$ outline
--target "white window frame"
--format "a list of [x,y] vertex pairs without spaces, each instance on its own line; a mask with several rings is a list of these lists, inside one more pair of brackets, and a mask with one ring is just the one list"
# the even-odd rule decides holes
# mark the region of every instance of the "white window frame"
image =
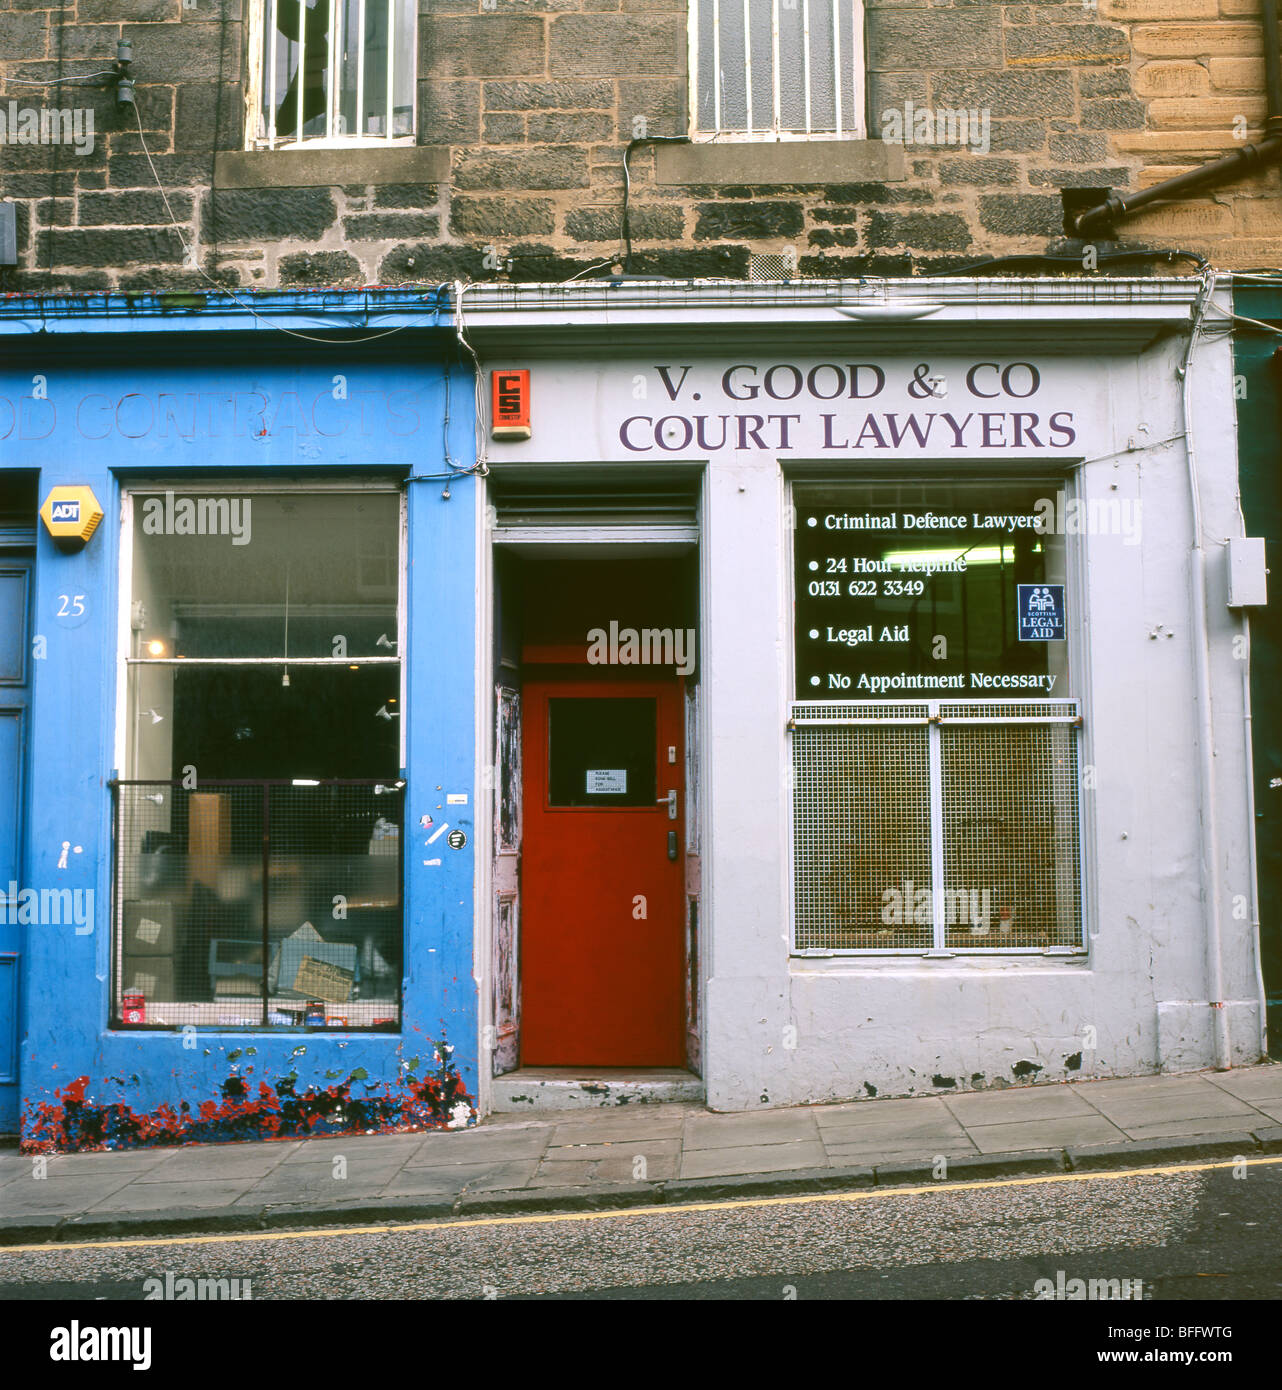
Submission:
[[[268,79],[263,63],[264,31],[268,8],[272,0],[248,0],[248,37],[245,136],[245,149],[250,150],[348,149],[352,148],[410,146],[417,142],[417,98],[411,104],[412,131],[408,134],[379,136],[359,133],[335,134],[334,129],[337,115],[338,85],[337,79],[338,45],[330,43],[328,90],[330,94],[326,135],[278,137],[262,129],[265,83]],[[393,96],[394,44],[389,41],[388,72],[388,106],[387,130],[391,129],[391,101]],[[417,79],[418,9],[416,0],[411,10],[413,28],[411,41]],[[361,0],[363,21],[366,5],[391,4],[393,0]],[[329,0],[333,23],[333,0]]]
[[[720,130],[720,101],[714,100],[717,129],[711,132],[699,127],[699,13],[701,4],[712,7],[714,36],[718,34],[721,5],[743,6],[747,34],[747,10],[752,0],[691,0],[688,7],[689,135],[693,140],[731,142],[766,142],[810,140],[843,140],[867,138],[865,111],[867,91],[863,0],[837,0],[833,7],[834,27],[834,54],[844,47],[850,51],[855,84],[853,111],[844,108],[839,75],[834,73],[836,131],[811,131],[809,43],[804,54],[807,129],[799,131],[781,129],[780,102],[779,10],[784,0],[768,0],[772,7],[773,107],[769,124],[758,127],[751,109],[751,45],[748,50],[748,93],[750,130]],[[803,32],[808,35],[811,0],[795,0],[803,15]],[[714,68],[720,64],[714,56]]]
[[[785,879],[788,955],[795,960],[819,961],[849,958],[867,961],[883,958],[897,967],[912,959],[949,958],[958,964],[987,957],[1030,958],[1072,962],[1092,959],[1098,929],[1094,888],[1095,855],[1093,798],[1078,795],[1078,823],[1079,943],[1071,947],[948,947],[942,944],[946,936],[947,914],[942,910],[945,879],[938,871],[943,824],[935,822],[932,791],[932,925],[935,944],[929,947],[801,947],[797,946],[796,893],[795,771],[792,730],[786,728],[780,741],[780,775],[785,789],[786,842]],[[1089,643],[1086,634],[1087,621],[1084,536],[1066,543],[1064,580],[1071,604],[1066,638],[1070,694],[1045,701],[1049,704],[1073,704],[1077,711],[1076,745],[1079,771],[1094,762],[1091,749]],[[851,700],[801,701],[792,693],[796,690],[795,524],[788,522],[781,531],[782,569],[786,618],[783,664],[784,696],[790,720],[797,706],[850,705]],[[975,476],[949,469],[932,478],[945,485],[961,482],[1036,482],[1063,489],[1068,500],[1084,496],[1079,459],[1066,468],[1062,460],[1029,460],[1027,471],[1013,468],[1004,480],[999,474]],[[813,482],[813,476],[784,478],[782,518],[796,518],[795,485]],[[918,698],[903,700],[888,698],[864,703],[939,705],[941,697],[924,693]],[[917,461],[908,460],[909,471],[898,481],[922,481],[928,474],[910,470]],[[1005,704],[1037,703],[1017,700],[966,700],[963,691],[961,703]],[[891,476],[881,472],[863,480],[874,486]],[[938,738],[938,725],[931,725],[932,741]],[[941,702],[956,703],[950,696]]]

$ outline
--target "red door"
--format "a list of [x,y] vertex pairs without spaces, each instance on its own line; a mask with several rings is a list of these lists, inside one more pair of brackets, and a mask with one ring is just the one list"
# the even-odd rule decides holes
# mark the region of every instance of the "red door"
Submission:
[[684,763],[681,687],[679,681],[527,680],[524,689],[523,736],[524,804],[521,891],[523,921],[521,1059],[524,1065],[639,1067],[684,1065],[683,795]]

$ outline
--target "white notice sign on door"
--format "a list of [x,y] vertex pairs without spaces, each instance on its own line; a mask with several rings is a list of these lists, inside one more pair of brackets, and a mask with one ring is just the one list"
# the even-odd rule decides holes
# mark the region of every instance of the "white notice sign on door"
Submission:
[[587,769],[586,774],[586,793],[591,794],[626,794],[627,773],[625,769]]

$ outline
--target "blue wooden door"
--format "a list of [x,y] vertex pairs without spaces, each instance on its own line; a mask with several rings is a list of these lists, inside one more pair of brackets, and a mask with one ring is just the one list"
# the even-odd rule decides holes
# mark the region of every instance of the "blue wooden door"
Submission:
[[25,808],[27,732],[29,723],[31,645],[30,624],[31,561],[0,558],[0,1133],[16,1132],[18,1116],[18,1061],[20,926],[10,922],[10,905],[14,892],[22,886]]

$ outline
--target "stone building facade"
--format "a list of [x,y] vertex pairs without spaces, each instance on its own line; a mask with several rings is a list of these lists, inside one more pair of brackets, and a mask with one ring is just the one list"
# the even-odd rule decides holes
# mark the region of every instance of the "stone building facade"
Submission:
[[[18,266],[2,272],[11,291],[172,289],[401,285],[450,279],[554,281],[621,268],[650,276],[748,278],[753,254],[784,256],[785,274],[828,277],[946,272],[992,257],[1058,252],[1078,261],[1082,244],[1066,236],[1066,211],[1158,182],[1258,138],[1265,120],[1259,0],[1074,0],[1058,5],[867,0],[865,139],[686,144],[688,28],[685,0],[418,0],[416,145],[382,149],[246,150],[252,0],[4,0],[0,7],[0,90],[7,103],[92,107],[95,139],[86,153],[59,144],[0,144],[0,197],[17,203]],[[1192,250],[1230,268],[1276,263],[1282,244],[1275,170],[1128,218],[1116,232],[1120,245]],[[964,144],[894,143],[897,122],[924,109],[972,112],[985,134]],[[121,37],[132,42],[137,107],[119,106],[109,69]],[[624,246],[625,157],[628,163],[630,249]]]

